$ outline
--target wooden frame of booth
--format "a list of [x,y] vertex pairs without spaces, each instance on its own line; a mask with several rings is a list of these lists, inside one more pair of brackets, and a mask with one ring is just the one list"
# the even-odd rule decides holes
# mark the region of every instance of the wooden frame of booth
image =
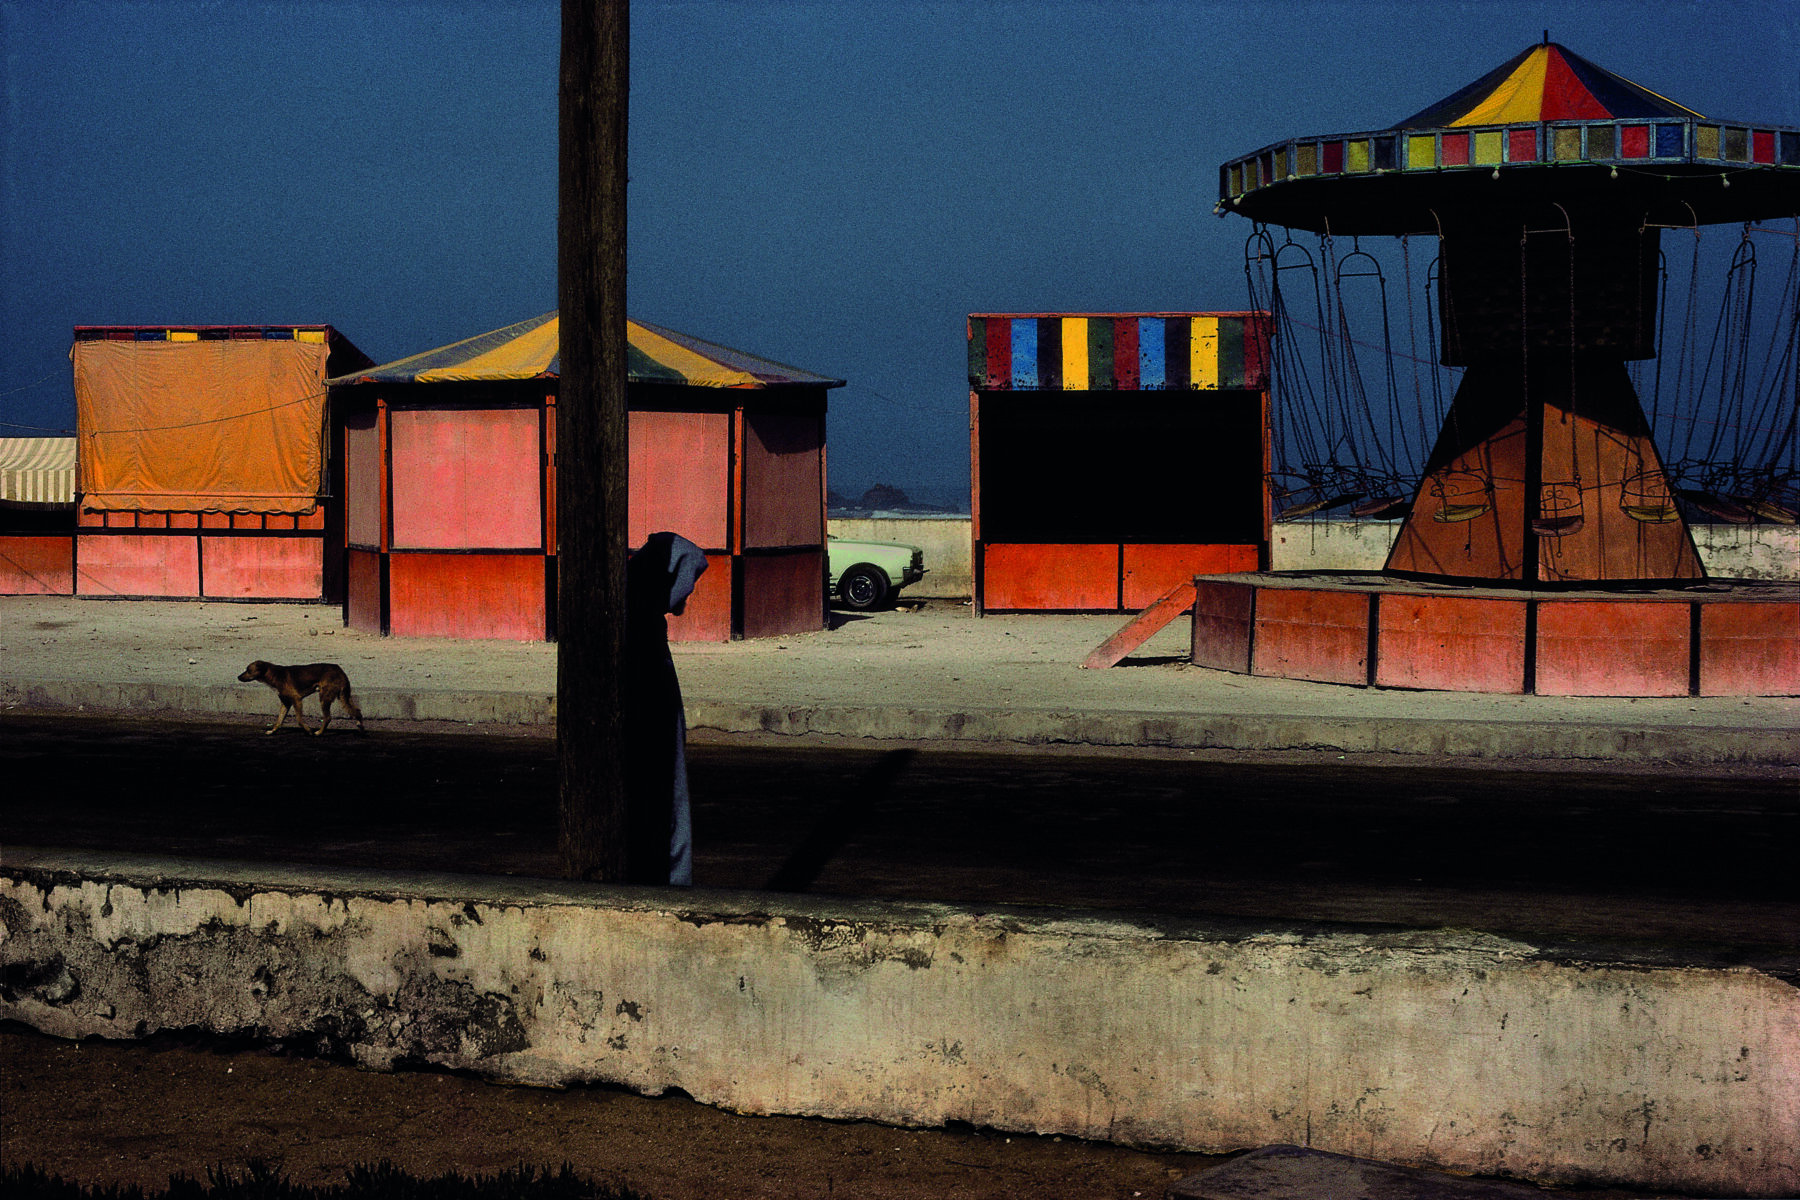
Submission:
[[1266,569],[1270,556],[1268,314],[1259,312],[1165,313],[982,313],[968,317],[973,572],[975,611],[1137,611],[1198,575]]
[[[342,597],[342,529],[340,465],[327,454],[318,504],[306,513],[182,510],[93,511],[84,507],[79,492],[68,569],[73,595],[98,597],[333,602]],[[374,363],[330,325],[243,326],[167,325],[163,326],[75,326],[75,341],[146,342],[204,341],[231,344],[249,341],[288,340],[321,343],[327,347],[325,373],[347,371]]]
[[[555,377],[515,381],[468,383],[359,383],[333,388],[333,426],[346,470],[346,625],[397,636],[554,640],[557,635]],[[671,640],[723,641],[819,630],[826,621],[824,483],[826,388],[810,385],[727,388],[635,383],[629,385],[629,542],[634,547],[659,529],[680,533],[704,549],[709,564],[683,614],[668,620]]]

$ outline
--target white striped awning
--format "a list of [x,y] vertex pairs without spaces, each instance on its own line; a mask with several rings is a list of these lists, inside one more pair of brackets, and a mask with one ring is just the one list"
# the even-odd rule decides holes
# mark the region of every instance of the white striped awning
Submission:
[[0,503],[14,505],[53,506],[72,506],[75,499],[76,439],[72,437],[37,437],[33,438],[0,438]]

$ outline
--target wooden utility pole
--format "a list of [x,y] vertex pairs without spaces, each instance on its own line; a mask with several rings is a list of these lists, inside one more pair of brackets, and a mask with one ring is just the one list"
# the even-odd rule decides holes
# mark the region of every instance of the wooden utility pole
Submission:
[[627,877],[627,820],[623,760],[622,686],[626,596],[627,514],[626,207],[629,0],[563,0],[559,100],[558,302],[560,317],[561,380],[556,422],[557,559],[559,840],[563,873],[568,878],[622,881]]

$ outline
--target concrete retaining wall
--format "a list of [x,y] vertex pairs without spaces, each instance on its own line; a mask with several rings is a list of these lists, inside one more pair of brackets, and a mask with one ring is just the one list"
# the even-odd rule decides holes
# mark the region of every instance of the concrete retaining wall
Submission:
[[966,599],[972,596],[972,565],[971,518],[967,516],[919,517],[880,516],[865,518],[829,518],[827,525],[829,536],[851,539],[898,542],[923,548],[927,573],[921,581],[904,589],[901,597]]
[[953,1119],[996,1128],[1214,1151],[1283,1142],[1427,1166],[1552,1180],[1764,1196],[1800,1189],[1800,992],[1759,969],[1574,955],[1467,931],[1224,928],[1070,911],[978,911],[944,906],[193,862],[12,850],[0,870],[0,1014],[59,1036],[139,1037],[169,1026],[275,1039],[347,1055],[372,1068],[433,1063],[534,1085],[606,1080],[654,1094],[673,1087],[737,1112],[806,1114],[933,1127]]
[[[1400,529],[1401,521],[1306,519],[1273,524],[1270,569],[1278,571],[1334,570],[1380,571]],[[1766,580],[1800,580],[1800,527],[1763,524],[1752,525],[1696,524],[1689,527],[1704,568],[1712,577]]]

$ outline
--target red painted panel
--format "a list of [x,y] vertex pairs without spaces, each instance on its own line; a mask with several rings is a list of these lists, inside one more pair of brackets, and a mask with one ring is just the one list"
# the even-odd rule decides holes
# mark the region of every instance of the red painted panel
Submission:
[[352,550],[348,553],[347,588],[347,624],[349,628],[373,634],[381,633],[381,603],[380,556],[377,552]]
[[296,527],[303,530],[309,530],[322,531],[325,527],[325,514],[322,506],[316,506],[312,511],[296,515]]
[[1527,602],[1522,600],[1389,594],[1379,597],[1376,682],[1379,686],[1476,692],[1521,694],[1524,690]]
[[169,527],[177,529],[197,529],[200,523],[199,518],[200,514],[193,512],[179,512],[170,514]]
[[732,631],[732,582],[731,559],[728,554],[707,555],[708,568],[701,576],[681,615],[667,617],[668,638],[673,642],[729,642]]
[[204,595],[211,597],[241,597],[295,599],[318,599],[323,597],[323,540],[309,537],[202,537],[201,542]]
[[1251,666],[1251,639],[1253,615],[1257,588],[1245,583],[1196,580],[1191,657],[1194,665],[1247,674]]
[[1197,575],[1255,571],[1258,566],[1258,548],[1254,545],[1200,544],[1128,544],[1123,547],[1123,608],[1133,611],[1145,608],[1179,584],[1189,582]]
[[106,522],[107,513],[82,510],[78,516],[78,524],[83,527],[103,527]]
[[1369,622],[1369,596],[1365,593],[1264,587],[1257,594],[1252,668],[1255,675],[1349,684],[1366,684]]
[[137,523],[135,512],[107,512],[105,516],[105,525],[109,528],[135,528]]
[[292,514],[267,514],[264,518],[264,528],[273,531],[290,531],[296,529],[296,517]]
[[1010,390],[1012,377],[1011,360],[1011,320],[989,318],[985,323],[987,362],[987,388],[994,390]]
[[1688,695],[1689,688],[1689,605],[1678,602],[1583,601],[1539,601],[1537,609],[1536,692],[1541,695],[1642,696]]
[[199,562],[197,538],[190,534],[101,535],[78,535],[76,595],[197,597],[199,593]]
[[1537,133],[1535,129],[1515,129],[1508,132],[1508,161],[1516,163],[1537,161],[1539,155],[1537,141]]
[[742,559],[744,575],[743,600],[744,606],[743,631],[746,638],[779,636],[821,630],[825,624],[824,557],[822,552],[813,551],[771,556],[753,556]]
[[727,546],[730,491],[730,415],[725,413],[638,411],[629,413],[629,462],[628,543],[635,548],[653,532],[675,531],[705,549],[723,549]]
[[423,548],[538,548],[542,541],[540,482],[541,474],[540,417],[536,409],[393,411],[390,416],[392,440],[393,546]]
[[824,542],[821,417],[809,414],[753,413],[746,414],[745,469],[745,548],[817,546]]
[[221,529],[230,528],[231,523],[230,514],[215,512],[200,513],[200,528]]
[[1113,544],[1054,544],[1040,545],[988,544],[983,548],[982,607],[997,610],[1081,610],[1118,611],[1118,588],[1118,546]]
[[242,530],[259,530],[263,528],[262,514],[248,513],[237,513],[232,515],[232,528]]
[[1649,127],[1645,125],[1629,125],[1621,128],[1620,153],[1622,158],[1649,158]]
[[137,514],[137,527],[141,529],[164,529],[169,527],[169,514],[161,512],[153,513],[146,512]]
[[1120,317],[1113,319],[1113,362],[1114,386],[1119,390],[1138,390],[1140,383],[1139,339],[1137,317]]
[[381,482],[380,442],[376,413],[369,412],[352,415],[346,419],[345,474],[345,509],[347,542],[379,549],[383,500]]
[[1763,130],[1757,130],[1752,132],[1752,161],[1759,163],[1773,163],[1775,159],[1775,135],[1773,131]]
[[57,536],[0,536],[0,595],[72,595],[74,591],[74,538],[70,535]]
[[1800,604],[1787,603],[1701,604],[1699,682],[1701,695],[1800,695]]
[[389,563],[391,635],[529,641],[546,638],[544,557],[540,555],[393,554]]

